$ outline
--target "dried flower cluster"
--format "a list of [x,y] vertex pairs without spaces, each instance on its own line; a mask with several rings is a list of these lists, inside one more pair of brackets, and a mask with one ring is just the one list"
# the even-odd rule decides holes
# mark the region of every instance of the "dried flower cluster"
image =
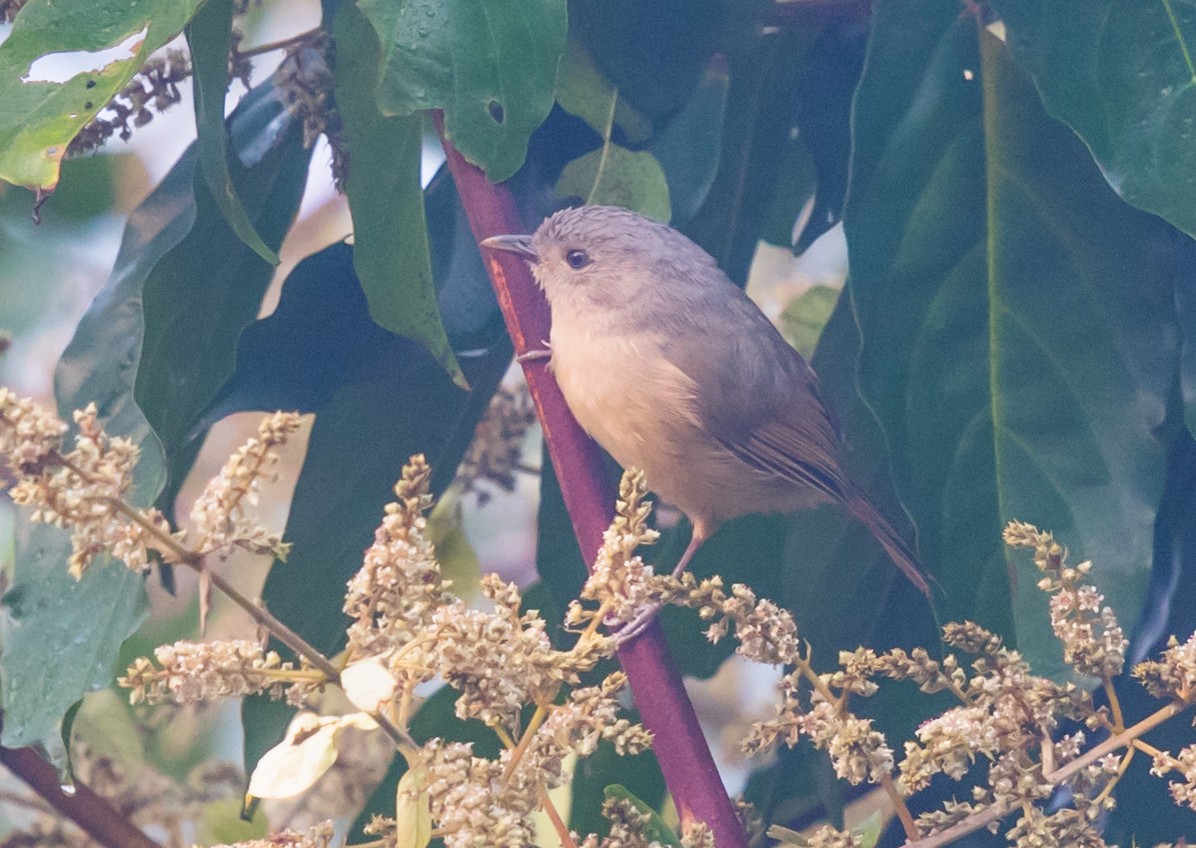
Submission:
[[27,399],[19,399],[2,389],[4,396],[0,398],[0,447],[16,481],[9,494],[17,505],[33,507],[30,520],[65,528],[71,532],[72,552],[69,563],[71,573],[79,578],[97,556],[106,553],[124,560],[128,567],[139,570],[146,567],[151,536],[156,532],[170,533],[162,516],[155,510],[133,510],[124,504],[123,497],[132,484],[133,472],[140,450],[130,440],[121,437],[109,438],[98,424],[95,404],[74,414],[77,431],[74,450],[63,454],[60,449],[66,426],[52,414]]
[[[613,626],[631,622],[644,607],[658,606],[671,600],[679,590],[679,583],[669,575],[659,576],[635,552],[639,546],[653,544],[660,536],[648,523],[652,505],[646,500],[648,489],[642,472],[628,471],[621,480],[614,522],[604,533],[602,546],[578,600],[571,602],[566,615],[566,624],[572,627],[589,626],[592,632],[601,622]],[[581,601],[599,602],[597,610],[584,606]]]
[[[838,670],[816,674],[801,646],[791,615],[739,585],[727,593],[718,577],[698,581],[688,573],[673,583],[649,573],[643,578],[655,588],[619,586],[621,594],[655,597],[694,608],[712,624],[706,633],[713,642],[733,631],[740,641],[738,652],[757,661],[795,667],[782,681],[782,700],[773,719],[757,724],[744,746],[752,753],[781,742],[793,746],[803,737],[828,753],[838,776],[850,782],[880,784],[898,805],[940,773],[959,781],[981,761],[988,763],[986,778],[967,803],[955,801],[906,823],[910,838],[927,837],[964,822],[982,822],[996,831],[1000,813],[1022,810],[1006,837],[1017,846],[1103,845],[1096,821],[1113,804],[1111,791],[1132,748],[1141,744],[1122,725],[1119,706],[1097,708],[1085,689],[1034,675],[1019,653],[1004,646],[1000,637],[972,623],[947,624],[942,635],[947,646],[973,658],[967,663],[952,653],[935,660],[924,650],[876,652],[863,648],[840,654]],[[1051,595],[1052,622],[1069,664],[1079,673],[1108,683],[1123,668],[1126,640],[1113,614],[1093,587],[1081,583],[1091,565],[1067,566],[1065,553],[1050,534],[1013,522],[1005,532],[1011,546],[1032,548],[1043,578],[1038,587]],[[950,692],[961,703],[922,725],[898,762],[883,735],[848,710],[851,697],[868,697],[878,690],[877,678],[914,681],[924,693]],[[1185,644],[1174,641],[1159,660],[1140,664],[1134,672],[1154,696],[1170,699],[1178,710],[1196,703],[1196,635]],[[1154,757],[1157,774],[1179,772],[1184,781],[1170,783],[1176,803],[1192,804],[1196,797],[1196,745],[1173,757],[1162,751]],[[1127,736],[1119,751],[1096,757],[1086,751],[1083,732],[1056,738],[1064,720]],[[834,846],[858,845],[856,835],[827,828],[814,835],[807,844]],[[1062,786],[1069,790],[1071,805],[1049,813],[1041,804]]]
[[527,433],[536,422],[536,415],[526,383],[512,387],[501,386],[495,394],[486,413],[477,426],[474,438],[457,472],[457,480],[466,492],[476,492],[480,506],[490,499],[490,493],[478,484],[483,481],[494,484],[504,491],[513,491]]
[[27,0],[0,0],[0,23],[12,23],[21,9],[26,4]]
[[275,81],[291,114],[303,123],[304,147],[311,147],[320,135],[327,137],[332,153],[332,174],[336,187],[342,191],[348,174],[349,160],[343,125],[333,97],[333,76],[334,44],[322,30],[316,30],[290,47],[286,58],[276,72]]
[[115,134],[124,141],[128,141],[134,130],[151,122],[155,112],[162,112],[181,101],[178,84],[191,75],[192,69],[189,56],[185,51],[171,48],[163,54],[150,57],[134,77],[106,104],[88,101],[83,104],[84,111],[100,109],[93,119],[80,130],[68,147],[68,156],[76,156],[96,150]]
[[[620,716],[619,696],[627,683],[621,673],[610,674],[595,685],[581,686],[580,676],[613,652],[613,641],[594,632],[583,635],[571,651],[554,650],[538,613],[522,611],[517,588],[492,576],[481,582],[491,610],[472,609],[448,590],[426,534],[430,469],[421,456],[407,464],[360,570],[349,580],[344,609],[350,620],[345,667],[338,680],[308,666],[296,668],[251,642],[179,643],[158,649],[153,660],[137,659],[121,682],[136,700],[186,702],[260,692],[283,693],[294,703],[317,687],[338,682],[363,713],[340,718],[308,716],[259,766],[250,785],[253,793],[278,798],[310,786],[338,757],[342,727],[379,727],[366,716],[394,718],[401,734],[412,715],[417,687],[439,678],[458,691],[456,714],[489,724],[508,747],[497,760],[476,756],[470,746],[435,739],[420,747],[401,735],[399,749],[414,776],[404,788],[409,803],[423,810],[449,848],[480,845],[525,846],[532,837],[532,814],[543,806],[546,791],[569,780],[568,758],[589,755],[606,739],[620,755],[644,751],[652,741],[644,729]],[[239,451],[205,493],[204,513],[223,517],[219,524],[197,518],[204,539],[214,551],[225,547],[213,541],[249,494],[242,481],[257,479],[277,433],[268,421],[255,441]],[[642,486],[630,485],[610,539],[647,538]],[[528,705],[536,707],[534,718],[524,723]]]

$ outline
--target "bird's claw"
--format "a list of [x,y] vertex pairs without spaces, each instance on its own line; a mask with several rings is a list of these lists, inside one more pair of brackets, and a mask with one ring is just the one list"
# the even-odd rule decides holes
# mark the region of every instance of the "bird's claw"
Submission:
[[652,604],[639,611],[634,619],[630,621],[613,634],[617,647],[621,647],[642,634],[658,616],[662,607],[660,604]]
[[537,348],[525,351],[525,352],[516,356],[516,361],[522,364],[526,362],[543,359],[547,359],[551,357],[551,351],[549,342],[542,341],[543,348]]

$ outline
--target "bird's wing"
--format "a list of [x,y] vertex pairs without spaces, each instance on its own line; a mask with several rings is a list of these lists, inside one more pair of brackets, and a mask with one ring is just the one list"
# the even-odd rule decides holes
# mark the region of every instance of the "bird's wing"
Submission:
[[817,377],[802,357],[785,341],[756,306],[743,296],[733,298],[704,321],[700,319],[687,332],[674,334],[664,348],[666,358],[693,381],[697,416],[707,431],[740,460],[766,474],[779,476],[843,501],[850,489],[839,466],[839,432],[819,397]]

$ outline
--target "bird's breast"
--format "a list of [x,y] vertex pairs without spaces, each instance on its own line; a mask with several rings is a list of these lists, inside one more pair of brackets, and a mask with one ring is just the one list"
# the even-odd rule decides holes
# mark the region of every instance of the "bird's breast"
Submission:
[[684,442],[692,440],[697,430],[693,381],[661,357],[659,340],[649,334],[606,331],[554,320],[551,338],[551,365],[566,401],[582,427],[623,466],[644,469],[651,487],[664,494],[661,487]]

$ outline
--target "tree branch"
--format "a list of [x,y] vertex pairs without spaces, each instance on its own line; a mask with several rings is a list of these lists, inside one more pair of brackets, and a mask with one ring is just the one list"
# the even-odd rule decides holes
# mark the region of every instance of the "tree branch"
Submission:
[[[643,723],[654,734],[654,750],[683,825],[697,821],[708,824],[719,848],[745,848],[747,843],[704,738],[659,624],[654,622],[640,635],[618,651]],[[606,480],[600,451],[574,420],[544,358],[525,360],[522,366],[543,428],[545,442],[559,477],[562,493],[583,555],[590,564],[601,545],[602,536],[612,519],[617,490]],[[524,261],[510,254],[486,251],[484,258],[517,355],[542,347],[550,327],[549,308]],[[479,240],[495,235],[521,233],[524,229],[515,201],[505,186],[491,184],[480,169],[466,161],[444,135],[442,114],[432,113],[445,150],[449,166],[474,235]]]
[[95,840],[107,848],[159,848],[159,846],[106,801],[85,785],[76,782],[73,795],[63,791],[58,771],[31,748],[12,749],[0,747],[0,762],[56,810],[71,820]]

